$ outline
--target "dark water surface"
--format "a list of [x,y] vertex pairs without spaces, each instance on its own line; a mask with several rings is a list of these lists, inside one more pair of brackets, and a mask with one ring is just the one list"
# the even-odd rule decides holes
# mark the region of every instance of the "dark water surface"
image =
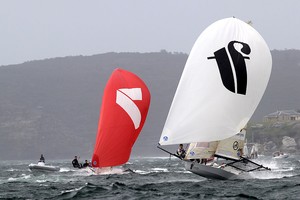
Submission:
[[221,181],[217,180],[209,180],[185,171],[182,161],[175,158],[132,158],[129,162],[127,166],[136,173],[101,175],[93,175],[89,170],[74,170],[71,166],[70,161],[66,160],[48,161],[48,164],[56,165],[61,167],[60,172],[42,173],[33,173],[28,169],[28,165],[36,161],[1,161],[0,164],[1,169],[0,174],[0,198],[3,199],[124,199],[228,199],[300,199],[300,155],[290,155],[290,157],[285,159],[273,159],[270,157],[260,157],[259,162],[273,169],[271,172],[261,172],[251,173],[251,179]]

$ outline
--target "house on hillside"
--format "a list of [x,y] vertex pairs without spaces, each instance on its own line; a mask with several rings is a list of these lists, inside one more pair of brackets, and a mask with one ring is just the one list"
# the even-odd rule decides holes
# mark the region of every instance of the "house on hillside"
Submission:
[[294,110],[284,110],[282,111],[277,111],[273,113],[267,114],[269,115],[264,116],[263,121],[266,122],[280,122],[291,121],[300,120],[300,113]]

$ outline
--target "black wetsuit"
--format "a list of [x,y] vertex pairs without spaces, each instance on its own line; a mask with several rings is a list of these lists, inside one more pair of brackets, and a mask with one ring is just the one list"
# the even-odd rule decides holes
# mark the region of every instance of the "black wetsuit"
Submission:
[[81,168],[81,166],[78,161],[77,159],[74,159],[72,162],[74,168]]
[[88,167],[89,165],[89,163],[84,163],[82,167]]
[[45,159],[42,155],[39,162],[44,162],[45,164]]
[[177,156],[178,154],[180,158],[185,158],[186,154],[186,151],[183,149],[178,149],[176,153],[177,153]]

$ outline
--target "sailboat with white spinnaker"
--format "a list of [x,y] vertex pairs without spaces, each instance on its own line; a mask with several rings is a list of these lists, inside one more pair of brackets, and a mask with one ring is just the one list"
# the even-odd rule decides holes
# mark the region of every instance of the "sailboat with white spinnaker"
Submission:
[[[267,86],[270,77],[272,65],[272,60],[269,48],[264,40],[258,32],[250,25],[236,18],[225,18],[214,23],[204,30],[195,43],[189,56],[172,102],[159,142],[159,148],[164,145],[169,145],[185,143],[210,143],[209,148],[213,148],[212,142],[215,142],[216,149],[212,154],[220,159],[227,160],[224,164],[227,168],[232,168],[240,173],[237,173],[224,170],[225,168],[210,166],[185,160],[186,164],[186,169],[196,174],[210,178],[223,179],[233,178],[238,174],[259,169],[268,169],[256,163],[254,169],[243,169],[238,166],[254,162],[242,157],[239,151],[244,146],[234,139],[243,133],[241,131],[245,127],[253,114],[261,99]],[[228,154],[224,154],[224,148]]]

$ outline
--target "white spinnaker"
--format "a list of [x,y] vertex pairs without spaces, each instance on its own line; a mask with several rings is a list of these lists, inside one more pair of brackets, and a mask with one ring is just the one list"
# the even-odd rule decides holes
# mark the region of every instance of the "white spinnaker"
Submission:
[[[236,18],[227,18],[214,23],[204,30],[195,43],[192,49],[184,69],[163,129],[159,143],[162,145],[197,142],[205,142],[222,140],[238,133],[247,123],[253,114],[263,95],[270,77],[272,65],[272,60],[269,48],[264,40],[258,32],[252,27],[246,23]],[[246,59],[247,79],[247,91],[245,95],[234,93],[224,87],[216,61],[208,58],[214,56],[214,52],[220,49],[228,46],[230,41],[237,41],[245,43],[249,45],[252,52],[248,55],[250,59]],[[238,49],[240,45],[236,44],[234,48]]]

